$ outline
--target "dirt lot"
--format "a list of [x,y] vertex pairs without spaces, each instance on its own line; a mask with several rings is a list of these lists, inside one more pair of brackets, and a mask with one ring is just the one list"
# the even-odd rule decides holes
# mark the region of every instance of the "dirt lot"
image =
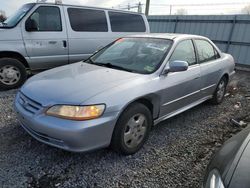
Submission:
[[229,89],[230,94],[221,105],[215,106],[205,103],[198,106],[182,114],[163,122],[152,130],[149,140],[141,151],[132,156],[121,156],[107,149],[101,150],[86,154],[83,153],[79,154],[66,152],[43,144],[37,141],[27,134],[19,125],[12,107],[15,91],[1,92],[0,95],[0,187],[107,187],[200,187],[206,166],[216,149],[229,137],[239,131],[243,127],[238,127],[230,123],[230,119],[243,120],[250,123],[249,115],[250,107],[250,72],[238,72]]

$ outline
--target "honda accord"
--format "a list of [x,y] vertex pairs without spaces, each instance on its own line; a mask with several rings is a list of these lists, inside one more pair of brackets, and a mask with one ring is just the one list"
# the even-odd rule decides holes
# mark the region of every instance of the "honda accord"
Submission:
[[79,152],[87,151],[110,146],[115,150],[126,155],[135,153],[143,146],[149,134],[151,127],[162,121],[178,114],[208,100],[217,105],[222,102],[228,82],[234,73],[234,60],[232,56],[221,52],[213,42],[206,38],[201,36],[177,34],[149,34],[120,38],[97,52],[85,61],[52,69],[31,77],[23,86],[18,93],[15,100],[15,107],[20,124],[31,136],[44,143],[70,151]]

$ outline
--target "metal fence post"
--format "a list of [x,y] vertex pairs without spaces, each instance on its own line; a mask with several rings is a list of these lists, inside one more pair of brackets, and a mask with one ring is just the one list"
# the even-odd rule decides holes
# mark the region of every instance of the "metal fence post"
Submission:
[[232,37],[234,32],[234,30],[236,23],[237,15],[235,15],[233,20],[232,25],[229,36],[227,43],[226,50],[226,54],[229,50],[229,48],[232,41]]
[[178,16],[176,16],[175,24],[174,29],[174,33],[176,33],[177,26],[178,22]]

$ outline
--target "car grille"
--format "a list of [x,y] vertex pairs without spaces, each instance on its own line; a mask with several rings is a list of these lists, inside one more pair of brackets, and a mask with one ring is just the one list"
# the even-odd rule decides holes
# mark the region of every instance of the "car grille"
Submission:
[[24,93],[19,92],[19,96],[18,101],[19,103],[23,108],[24,109],[30,113],[32,114],[36,114],[38,112],[42,109],[42,105],[39,103],[29,98],[23,94]]
[[47,135],[33,130],[34,129],[29,128],[21,122],[21,126],[29,133],[34,137],[37,139],[38,139],[44,142],[53,144],[58,146],[65,147],[64,142],[62,140],[51,137]]

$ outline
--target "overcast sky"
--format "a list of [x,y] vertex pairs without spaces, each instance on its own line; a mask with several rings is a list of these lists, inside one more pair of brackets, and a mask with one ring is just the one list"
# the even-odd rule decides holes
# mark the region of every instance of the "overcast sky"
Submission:
[[[188,14],[233,14],[238,13],[242,8],[248,4],[250,4],[250,0],[188,0],[190,1],[184,0],[151,0],[150,14],[159,15],[169,14],[170,11],[169,4],[177,5],[178,6],[173,6],[172,11],[173,15],[179,9],[186,9]],[[145,0],[88,0],[63,0],[63,3],[72,4],[93,6],[104,7],[113,8],[111,7],[118,8],[124,8],[129,4],[132,6],[136,4],[140,1],[143,4],[145,4]],[[23,4],[30,2],[35,2],[35,0],[0,0],[0,10],[5,11],[8,16],[11,14]],[[217,5],[225,3],[229,5]],[[199,6],[196,4],[203,4],[203,6]],[[215,6],[210,4],[218,4]],[[181,3],[184,6],[180,6]]]

